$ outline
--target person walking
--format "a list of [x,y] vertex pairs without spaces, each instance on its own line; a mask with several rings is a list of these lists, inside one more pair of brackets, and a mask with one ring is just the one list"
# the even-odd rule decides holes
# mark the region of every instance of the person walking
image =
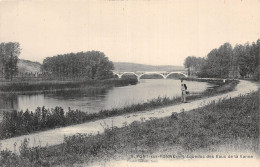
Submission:
[[182,97],[182,101],[183,103],[187,103],[186,99],[187,95],[187,87],[185,83],[184,84],[183,79],[181,79],[181,85]]

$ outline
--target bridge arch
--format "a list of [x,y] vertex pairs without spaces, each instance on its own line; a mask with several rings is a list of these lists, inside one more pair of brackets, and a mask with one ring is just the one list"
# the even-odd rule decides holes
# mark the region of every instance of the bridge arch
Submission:
[[163,79],[165,79],[165,75],[161,74],[162,73],[152,72],[146,72],[148,73],[144,73],[139,76],[139,79],[143,79],[141,77],[145,75],[151,75],[155,74],[161,76],[162,76]]
[[125,73],[121,74],[120,78],[122,78],[122,76],[129,74],[133,75],[137,77],[137,79],[139,79],[139,75],[138,75],[134,72],[123,72]]
[[121,78],[121,75],[115,72],[113,72],[113,75],[119,77],[117,78]]
[[[171,72],[165,76],[165,79],[167,79],[170,75],[175,74],[181,75],[186,78],[189,77],[187,75],[181,72]],[[179,76],[179,78],[180,78],[180,77]]]

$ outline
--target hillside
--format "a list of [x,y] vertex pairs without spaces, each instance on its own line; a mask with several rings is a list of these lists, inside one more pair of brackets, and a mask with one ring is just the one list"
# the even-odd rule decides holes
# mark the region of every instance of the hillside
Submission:
[[[114,64],[115,70],[113,71],[127,72],[146,71],[180,71],[184,70],[184,67],[182,66],[178,66],[164,65],[158,66],[142,64],[133,63],[121,62],[113,62]],[[41,70],[41,64],[38,62],[34,62],[27,60],[19,59],[18,64],[19,73],[20,72],[24,72],[22,73],[29,72],[33,72],[33,73],[42,71]]]
[[41,70],[41,64],[38,62],[34,62],[27,60],[19,59],[18,64],[17,64],[19,72],[25,73],[28,72],[30,73],[31,72],[33,73],[42,71]]
[[145,71],[183,71],[184,69],[184,67],[183,66],[179,66],[163,65],[159,66],[149,65],[133,63],[119,62],[113,62],[114,64],[115,69],[114,71],[124,72],[128,72]]

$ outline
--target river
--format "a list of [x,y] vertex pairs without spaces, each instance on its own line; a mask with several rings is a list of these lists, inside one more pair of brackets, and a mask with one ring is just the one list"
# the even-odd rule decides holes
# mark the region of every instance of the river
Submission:
[[[9,110],[24,110],[28,109],[33,112],[37,107],[55,108],[53,107],[58,106],[64,107],[65,111],[70,107],[72,109],[77,109],[91,113],[100,111],[101,109],[105,109],[116,108],[138,103],[142,103],[157,97],[159,96],[164,97],[171,97],[180,96],[181,93],[180,88],[180,81],[171,79],[141,79],[137,85],[133,85],[121,87],[115,87],[108,89],[93,89],[69,90],[65,90],[56,92],[46,93],[38,93],[8,94],[0,93],[0,111]],[[198,93],[204,91],[210,84],[203,82],[186,81],[186,85],[188,86],[188,90],[193,93]]]

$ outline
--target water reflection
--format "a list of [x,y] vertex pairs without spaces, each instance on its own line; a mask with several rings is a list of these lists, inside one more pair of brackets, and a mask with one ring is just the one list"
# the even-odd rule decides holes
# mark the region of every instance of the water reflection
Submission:
[[[121,107],[127,105],[143,102],[155,98],[159,96],[163,97],[165,96],[169,97],[180,96],[181,93],[180,88],[180,80],[150,79],[152,80],[140,80],[140,84],[123,87],[116,87],[109,89],[93,89],[86,88],[78,90],[66,90],[43,94],[44,93],[32,94],[25,94],[21,95],[11,94],[0,94],[0,111],[7,110],[17,109],[18,110],[24,110],[28,109],[34,111],[37,107],[42,106],[49,108],[53,108],[56,106],[60,106],[67,110],[69,106],[72,109],[77,109],[91,113],[92,112],[97,112],[102,109],[107,109],[117,107]],[[210,84],[203,82],[191,82],[187,81],[186,83],[190,92],[200,92],[205,90]]]
[[25,95],[18,95],[17,100],[18,98],[18,110],[25,109],[33,110],[40,106],[44,106],[48,108],[53,108],[57,106],[63,107],[66,111],[69,107],[74,110],[78,109],[87,112],[92,112],[99,111],[100,109],[104,107],[104,98],[108,91],[108,89],[96,89],[90,88],[92,89],[70,90],[66,90],[49,93],[43,94],[39,94],[31,96]]
[[18,107],[18,102],[17,95],[15,94],[0,94],[0,111],[7,110],[17,109]]

